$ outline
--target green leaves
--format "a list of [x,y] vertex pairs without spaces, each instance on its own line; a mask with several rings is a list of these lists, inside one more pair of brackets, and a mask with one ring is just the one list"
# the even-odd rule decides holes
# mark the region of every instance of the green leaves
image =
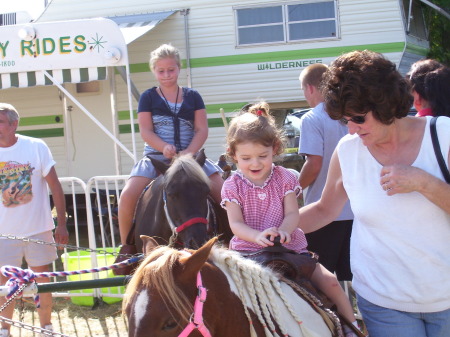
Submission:
[[[429,31],[430,51],[427,57],[435,59],[449,66],[450,66],[450,40],[448,37],[450,30],[450,20],[446,17],[435,10],[428,6],[425,5],[424,11],[426,20],[428,23]],[[433,0],[433,3],[443,9],[450,14],[450,5],[448,0]]]

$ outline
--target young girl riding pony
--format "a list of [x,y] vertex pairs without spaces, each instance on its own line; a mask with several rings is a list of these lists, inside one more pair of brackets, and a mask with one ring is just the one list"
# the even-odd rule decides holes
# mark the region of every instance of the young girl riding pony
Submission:
[[[127,244],[126,239],[131,229],[136,206],[140,196],[146,186],[159,175],[148,157],[170,163],[175,156],[185,154],[196,154],[203,146],[208,136],[208,127],[205,106],[202,98],[196,90],[178,85],[178,77],[180,73],[181,63],[179,52],[176,48],[168,44],[164,44],[151,52],[149,62],[150,68],[158,83],[158,87],[153,87],[143,92],[140,98],[138,108],[138,119],[141,137],[145,142],[144,156],[133,168],[121,195],[119,203],[119,220],[120,234],[122,246]],[[222,170],[211,161],[207,159],[203,167],[206,174],[211,178],[211,194],[216,202],[220,203],[220,192],[223,181],[221,176]]]
[[[280,242],[287,248],[300,254],[308,253],[305,235],[298,227],[299,217],[297,198],[301,193],[301,188],[295,175],[287,169],[273,164],[274,156],[281,154],[284,149],[283,138],[283,131],[278,129],[273,118],[269,113],[269,105],[263,102],[251,106],[248,111],[236,117],[231,121],[227,136],[227,155],[237,164],[238,170],[235,174],[226,180],[222,188],[222,206],[226,209],[230,225],[234,235],[230,243],[230,249],[244,251],[257,251],[264,247],[273,246],[274,237],[280,237]],[[311,282],[336,304],[339,313],[356,326],[356,322],[352,308],[348,299],[335,276],[318,262],[312,275]],[[346,330],[346,337],[356,336],[352,331]]]

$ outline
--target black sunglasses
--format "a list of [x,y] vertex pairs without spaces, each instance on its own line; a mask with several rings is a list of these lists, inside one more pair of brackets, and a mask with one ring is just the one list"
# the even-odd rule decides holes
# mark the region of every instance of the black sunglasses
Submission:
[[350,119],[342,118],[340,120],[341,123],[345,125],[347,125],[350,121],[356,124],[364,124],[366,120],[366,116],[364,115],[355,115],[357,116],[352,116]]

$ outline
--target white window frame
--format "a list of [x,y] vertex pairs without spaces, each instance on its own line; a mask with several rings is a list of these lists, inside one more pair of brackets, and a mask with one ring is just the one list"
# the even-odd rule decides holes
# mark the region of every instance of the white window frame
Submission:
[[[262,5],[244,6],[234,6],[233,8],[235,20],[235,44],[237,48],[257,46],[265,45],[284,44],[301,43],[313,41],[327,41],[340,39],[340,26],[338,8],[338,0],[310,0],[308,1],[277,2]],[[283,40],[272,42],[262,42],[239,44],[239,29],[243,27],[238,27],[238,11],[245,9],[254,9],[263,8],[266,7],[282,7],[282,12]],[[299,39],[291,40],[289,28],[291,24],[310,22],[330,21],[333,18],[325,19],[318,19],[299,21],[288,21],[288,7],[292,5],[300,5],[314,3],[319,3],[322,2],[334,2],[334,17],[336,36],[331,36],[306,39]],[[266,27],[276,25],[280,25],[280,23],[273,23],[267,24],[248,26],[246,27],[259,27],[257,26]]]

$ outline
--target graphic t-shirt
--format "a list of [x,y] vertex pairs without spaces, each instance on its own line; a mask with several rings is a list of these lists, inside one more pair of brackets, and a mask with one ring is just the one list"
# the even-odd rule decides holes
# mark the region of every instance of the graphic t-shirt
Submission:
[[1,190],[0,215],[0,231],[4,234],[9,234],[21,236],[29,236],[53,229],[54,225],[50,209],[50,205],[48,193],[48,188],[44,178],[55,164],[50,151],[46,144],[42,140],[18,135],[18,140],[13,146],[6,148],[0,148],[0,186]]

